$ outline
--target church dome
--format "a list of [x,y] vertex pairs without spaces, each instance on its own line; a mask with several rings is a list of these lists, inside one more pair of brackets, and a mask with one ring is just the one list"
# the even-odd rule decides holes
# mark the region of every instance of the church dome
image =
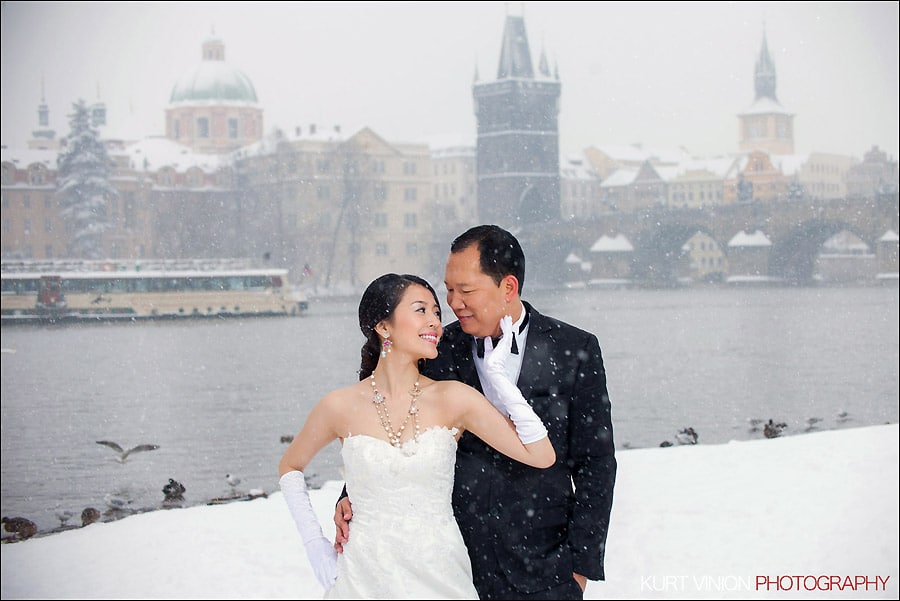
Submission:
[[244,73],[224,61],[224,45],[219,38],[210,38],[203,43],[203,60],[180,78],[173,87],[169,100],[170,104],[217,103],[250,103],[254,104],[258,102],[254,86],[250,80]]

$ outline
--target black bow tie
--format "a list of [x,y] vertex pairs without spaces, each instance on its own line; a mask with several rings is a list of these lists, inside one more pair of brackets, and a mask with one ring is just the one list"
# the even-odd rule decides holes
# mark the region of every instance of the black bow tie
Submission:
[[[476,338],[476,353],[479,358],[484,358],[485,346],[485,338]],[[514,334],[511,347],[511,353],[518,355],[519,353],[516,337]],[[521,334],[528,323],[528,314],[527,311],[525,317],[517,332]],[[502,337],[502,335],[497,337],[491,337],[492,343],[492,348],[496,348],[497,345]]]
[[[485,338],[476,338],[476,353],[479,358],[484,358],[485,348]],[[491,337],[492,343],[492,348],[496,348],[502,336],[496,337]],[[517,344],[514,336],[511,352],[514,354],[518,354]]]

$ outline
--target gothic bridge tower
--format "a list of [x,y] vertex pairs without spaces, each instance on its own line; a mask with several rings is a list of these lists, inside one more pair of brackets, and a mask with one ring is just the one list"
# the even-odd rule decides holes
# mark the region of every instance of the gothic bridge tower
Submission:
[[559,219],[560,212],[560,191],[558,118],[561,87],[557,73],[552,76],[542,49],[536,76],[534,72],[523,16],[506,16],[497,80],[489,82],[476,82],[473,86],[474,106],[477,124],[476,160],[478,211],[480,222],[493,223],[510,229]]

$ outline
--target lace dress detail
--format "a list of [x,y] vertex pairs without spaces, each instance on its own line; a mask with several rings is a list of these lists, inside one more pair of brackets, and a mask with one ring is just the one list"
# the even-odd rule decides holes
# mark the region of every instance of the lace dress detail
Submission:
[[478,599],[473,585],[470,561],[454,516],[451,503],[456,452],[455,428],[437,427],[422,432],[418,441],[408,441],[398,449],[385,440],[357,434],[345,438],[341,452],[347,490],[354,507],[349,539],[338,559],[336,584],[326,594],[325,599]]

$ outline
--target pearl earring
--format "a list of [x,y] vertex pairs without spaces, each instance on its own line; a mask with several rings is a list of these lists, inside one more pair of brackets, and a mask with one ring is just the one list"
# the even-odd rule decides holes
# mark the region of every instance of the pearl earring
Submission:
[[386,358],[387,354],[391,352],[392,341],[386,336],[382,343],[382,349],[380,354],[381,358]]

